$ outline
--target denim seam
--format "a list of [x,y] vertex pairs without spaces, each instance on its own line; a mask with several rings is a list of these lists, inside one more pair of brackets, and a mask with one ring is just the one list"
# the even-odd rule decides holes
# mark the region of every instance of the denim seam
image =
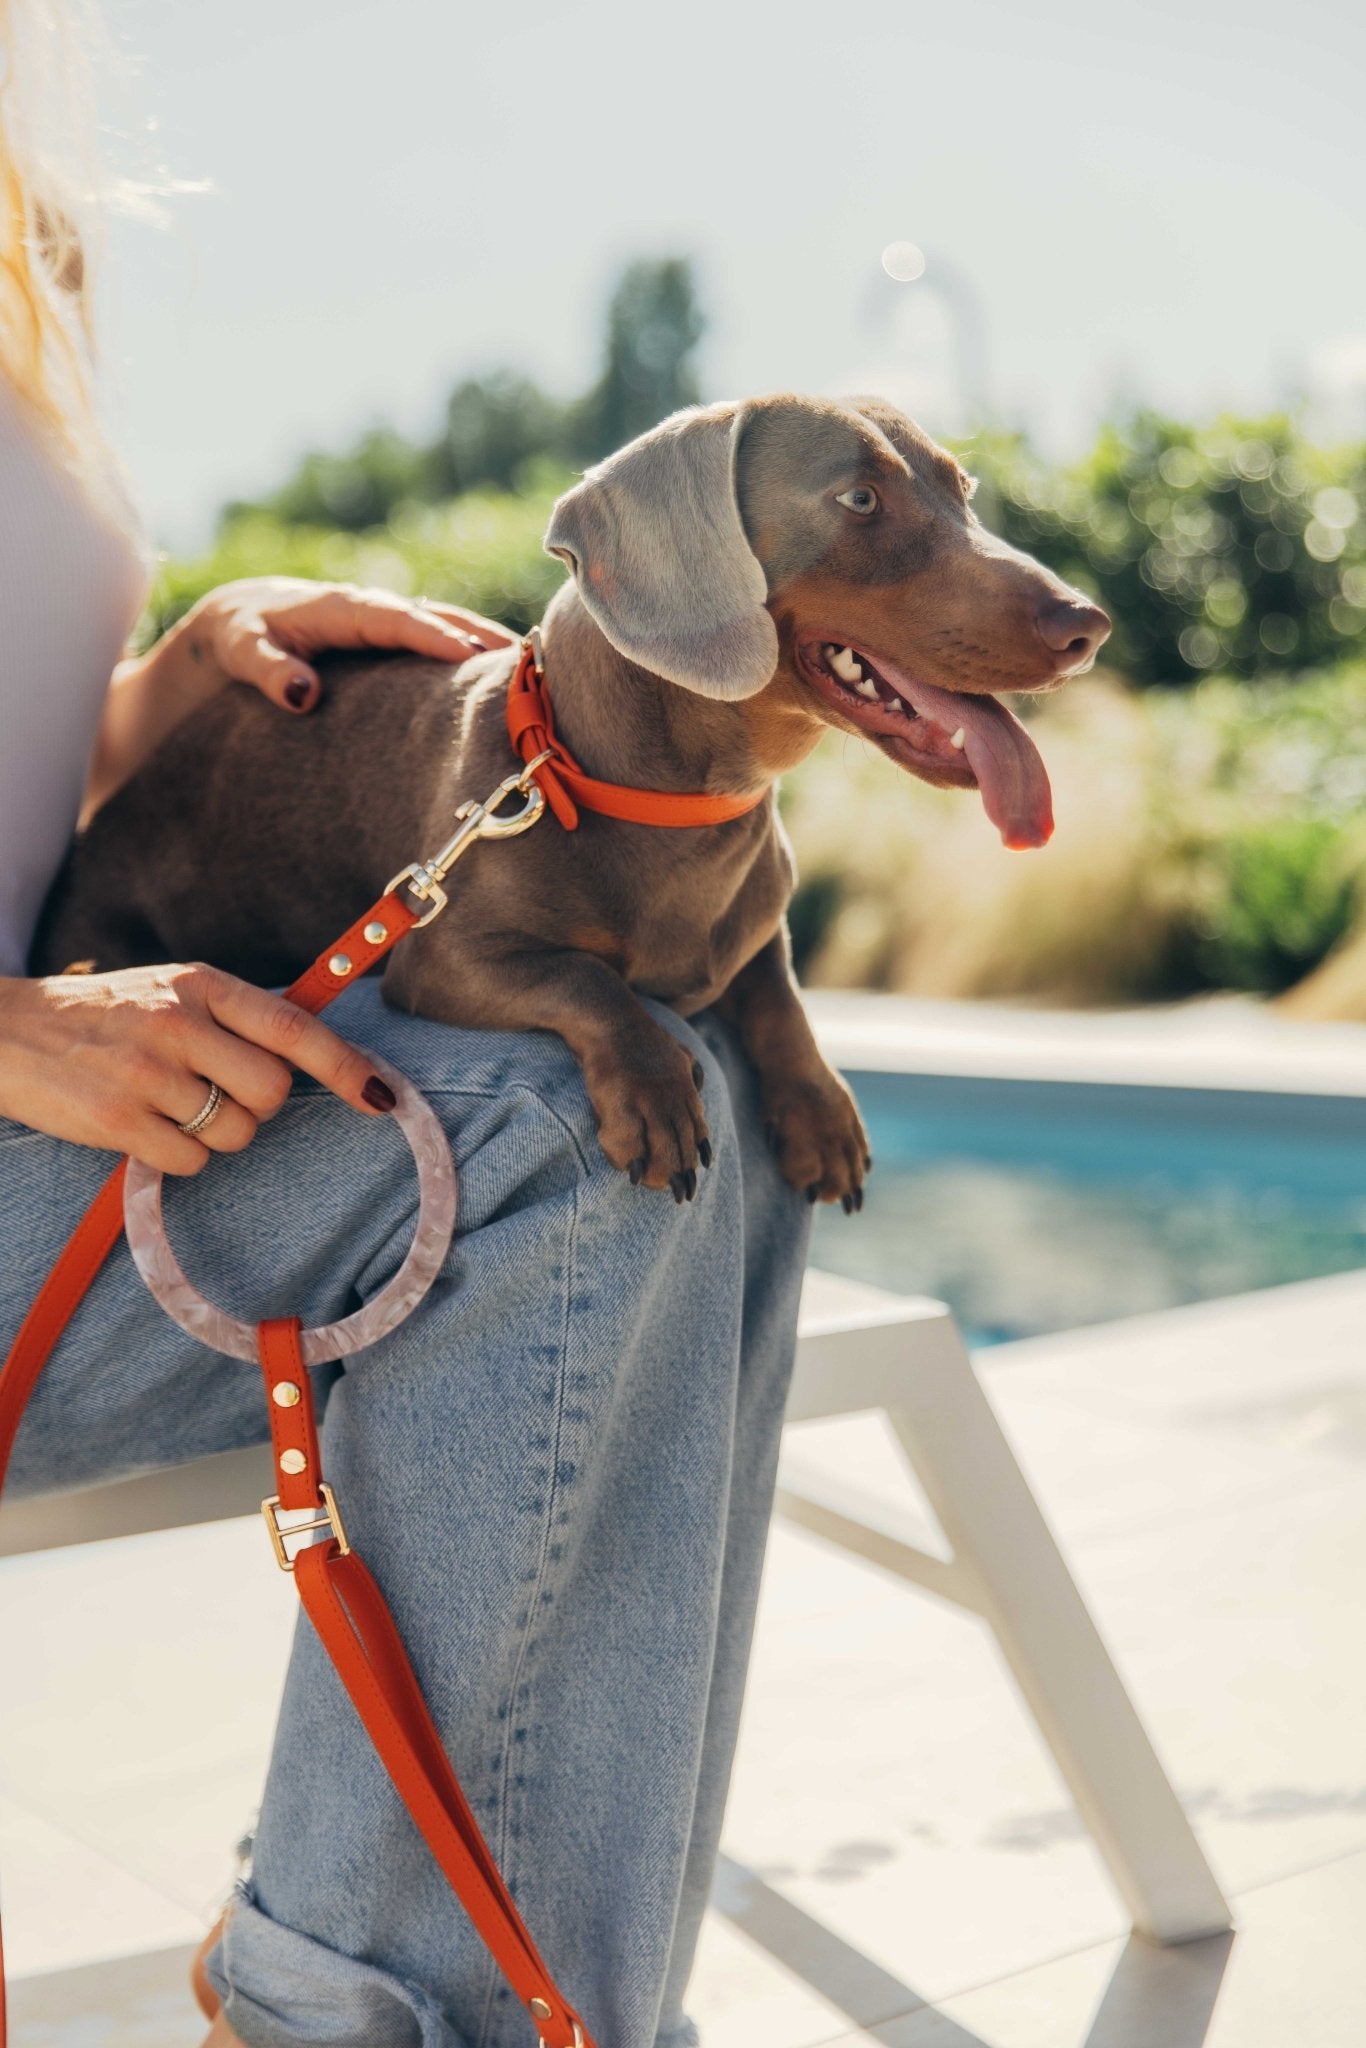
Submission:
[[[536,1103],[567,1137],[584,1172],[591,1174],[594,1162],[586,1151],[575,1127],[540,1090],[521,1084],[508,1088],[489,1086],[483,1088],[455,1083],[425,1084],[420,1091],[427,1099],[464,1098],[478,1102],[516,1100]],[[301,1107],[331,1101],[330,1092],[315,1084],[301,1090],[289,1099],[287,1106],[295,1104]]]
[[[510,1681],[509,1709],[502,1741],[496,1862],[511,1890],[514,1880],[509,1868],[510,1784],[518,1689],[535,1638],[541,1593],[546,1581],[559,1497],[560,1455],[563,1443],[572,1303],[574,1294],[578,1234],[581,1211],[579,1192],[576,1186],[565,1254],[565,1281],[562,1302],[556,1414],[552,1436],[541,1548],[534,1584],[530,1590],[523,1640]],[[494,2019],[498,1974],[490,1959],[489,1982],[476,2048],[487,2048]]]

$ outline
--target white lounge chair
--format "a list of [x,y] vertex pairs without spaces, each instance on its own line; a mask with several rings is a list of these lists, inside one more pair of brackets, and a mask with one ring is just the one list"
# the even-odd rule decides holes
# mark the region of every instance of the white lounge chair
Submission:
[[[794,1424],[873,1410],[885,1412],[952,1550],[948,1560],[928,1554],[893,1523],[785,1454],[776,1510],[788,1520],[976,1615],[990,1627],[1139,1933],[1167,1945],[1227,1930],[1230,1911],[990,1405],[948,1307],[935,1301],[894,1296],[813,1273],[808,1276],[788,1422]],[[273,1486],[268,1446],[214,1456],[144,1478],[0,1508],[0,1557],[251,1513]]]

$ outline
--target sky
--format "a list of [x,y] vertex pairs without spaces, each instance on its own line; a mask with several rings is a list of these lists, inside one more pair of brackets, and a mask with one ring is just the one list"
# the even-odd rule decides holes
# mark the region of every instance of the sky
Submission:
[[[1265,408],[1308,390],[1329,425],[1366,428],[1366,16],[1357,0],[1202,0],[1116,5],[1103,0],[845,0],[693,0],[691,5],[441,0],[105,0],[115,47],[134,64],[106,93],[109,119],[135,139],[115,151],[212,189],[171,199],[167,225],[116,222],[105,253],[99,312],[116,428],[156,538],[179,549],[202,544],[223,499],[270,490],[305,447],[340,447],[377,419],[430,433],[456,376],[511,365],[568,394],[593,378],[605,299],[620,264],[638,254],[693,257],[710,326],[698,361],[705,395],[880,389],[910,405],[931,432],[961,431],[974,407],[1028,426],[1052,453],[1074,450],[1110,403],[1140,397],[1183,412]],[[880,268],[883,249],[905,239],[925,251],[923,278],[895,285]]]

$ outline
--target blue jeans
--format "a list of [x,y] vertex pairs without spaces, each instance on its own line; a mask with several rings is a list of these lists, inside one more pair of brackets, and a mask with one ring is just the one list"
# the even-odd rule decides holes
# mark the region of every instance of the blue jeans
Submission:
[[[682,2003],[715,1856],[739,1709],[790,1363],[809,1209],[779,1178],[760,1135],[751,1076],[722,1026],[658,1014],[702,1059],[715,1159],[690,1206],[631,1186],[602,1159],[577,1066],[556,1037],[456,1031],[389,1012],[369,982],[338,1000],[329,1019],[413,1077],[451,1134],[461,1176],[458,1236],[434,1290],[409,1322],[368,1352],[316,1376],[325,1406],[325,1462],[356,1547],[381,1582],[474,1809],[546,1960],[605,2048],[682,2048],[696,2040]],[[504,1986],[400,1805],[307,1622],[299,1623],[250,1872],[211,1964],[232,2028],[254,2048],[532,2048],[535,2028]],[[392,1275],[412,1233],[417,1187],[402,1133],[303,1083],[246,1153],[168,1190],[171,1238],[200,1288],[244,1317],[296,1312],[315,1325],[345,1314]],[[11,1482],[16,1493],[74,1487],[266,1438],[260,1375],[189,1341],[153,1305],[120,1247],[49,1365],[18,1440]],[[0,1121],[0,1335],[6,1343],[109,1161]]]

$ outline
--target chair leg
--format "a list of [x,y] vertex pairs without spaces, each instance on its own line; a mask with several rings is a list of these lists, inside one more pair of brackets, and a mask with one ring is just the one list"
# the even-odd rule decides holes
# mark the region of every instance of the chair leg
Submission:
[[959,1339],[916,1357],[889,1418],[960,1566],[977,1593],[972,1604],[985,1616],[1139,1932],[1166,1945],[1225,1931],[1231,1924],[1230,1910]]

